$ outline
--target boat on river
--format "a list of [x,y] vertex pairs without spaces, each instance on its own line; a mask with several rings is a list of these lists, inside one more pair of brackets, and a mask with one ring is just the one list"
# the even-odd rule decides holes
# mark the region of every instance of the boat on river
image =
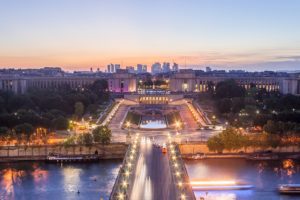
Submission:
[[257,161],[264,160],[278,160],[279,158],[279,156],[275,154],[271,154],[273,153],[269,154],[259,154],[251,155],[246,158],[249,160],[259,160]]
[[300,184],[282,184],[278,186],[278,190],[280,193],[287,194],[300,194]]
[[248,190],[253,188],[253,185],[247,184],[247,183],[232,181],[191,181],[190,185],[194,191],[205,191],[224,190]]
[[201,160],[206,158],[206,155],[203,153],[198,153],[196,154],[191,155],[187,156],[186,155],[186,159],[193,160]]
[[98,161],[100,160],[100,156],[95,154],[96,155],[69,155],[53,154],[49,154],[46,159],[49,162],[85,162]]

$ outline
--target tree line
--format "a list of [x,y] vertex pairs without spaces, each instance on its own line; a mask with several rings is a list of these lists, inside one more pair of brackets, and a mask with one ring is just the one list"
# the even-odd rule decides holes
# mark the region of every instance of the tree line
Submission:
[[94,143],[109,144],[111,141],[112,134],[110,129],[106,126],[99,126],[93,130],[92,133],[83,133],[76,136],[72,136],[67,139],[63,144],[66,146],[74,145],[78,144],[82,145],[86,145],[88,146],[94,144]]
[[215,86],[212,82],[208,90],[215,102],[217,112],[229,122],[232,126],[239,127],[261,126],[262,127],[267,126],[264,128],[267,132],[270,130],[274,133],[284,133],[288,132],[299,133],[300,125],[300,97],[288,94],[284,95],[277,91],[267,91],[263,88],[257,88],[255,84],[250,84],[250,88],[246,90],[243,86],[238,85],[236,81],[231,79],[219,82]]
[[228,150],[229,152],[238,150],[242,151],[246,151],[248,147],[259,148],[263,149],[280,147],[281,146],[300,145],[300,143],[298,139],[294,137],[286,137],[288,136],[283,137],[265,132],[261,134],[257,135],[244,135],[238,131],[239,130],[233,127],[229,127],[223,131],[219,134],[212,137],[208,139],[207,144],[210,151],[221,153],[225,150]]
[[20,134],[29,135],[33,133],[36,128],[43,127],[49,131],[56,130],[66,130],[69,125],[69,119],[72,118],[79,119],[86,113],[90,115],[95,114],[101,104],[108,102],[110,98],[108,88],[107,80],[99,79],[89,86],[85,87],[79,87],[76,89],[72,89],[67,86],[59,88],[52,88],[42,89],[32,88],[24,94],[15,94],[9,91],[0,91],[0,136],[9,134],[12,135],[16,135]]

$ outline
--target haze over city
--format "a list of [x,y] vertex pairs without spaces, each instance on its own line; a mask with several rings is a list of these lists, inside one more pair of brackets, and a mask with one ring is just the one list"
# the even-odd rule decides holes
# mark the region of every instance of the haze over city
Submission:
[[300,28],[299,24],[300,14],[300,2],[295,0],[282,1],[278,0],[227,1],[213,1],[193,0],[189,1],[171,0],[162,1],[156,0],[150,1],[122,0],[102,1],[92,0],[88,1],[74,0],[33,1],[35,0],[21,1],[1,1],[0,14],[0,68],[37,68],[47,66],[57,66],[69,71],[78,70],[87,70],[91,67],[104,69],[108,63],[119,63],[123,67],[140,63],[150,65],[155,62],[176,62],[183,68],[204,69],[207,65],[219,69],[243,69],[251,71],[262,70],[299,70],[300,62]]

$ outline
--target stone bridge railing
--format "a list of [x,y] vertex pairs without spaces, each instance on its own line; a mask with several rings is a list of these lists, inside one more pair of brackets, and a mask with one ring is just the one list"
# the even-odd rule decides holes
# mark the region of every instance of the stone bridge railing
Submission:
[[170,168],[172,175],[173,180],[176,187],[176,199],[179,200],[196,200],[196,198],[192,189],[187,171],[183,160],[181,157],[180,151],[178,146],[176,143],[172,143],[170,136],[169,137],[169,143],[167,147],[168,149],[169,162]]
[[120,169],[114,185],[109,199],[112,200],[126,200],[130,199],[130,196],[134,180],[135,173],[134,173],[136,169],[138,157],[139,155],[139,147],[140,143],[139,140],[139,136],[140,135],[136,134],[132,142],[129,146],[125,155],[122,165]]

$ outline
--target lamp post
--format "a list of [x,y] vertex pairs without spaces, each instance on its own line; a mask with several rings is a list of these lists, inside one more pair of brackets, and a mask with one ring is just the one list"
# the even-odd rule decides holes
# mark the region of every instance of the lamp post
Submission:
[[177,132],[179,128],[180,128],[181,124],[179,121],[178,121],[176,121],[175,123],[176,129]]
[[130,143],[131,141],[130,128],[131,124],[130,121],[127,121],[126,124],[125,124],[128,131],[126,138],[127,138],[127,143]]
[[212,116],[213,124],[216,125],[216,116],[214,115]]

